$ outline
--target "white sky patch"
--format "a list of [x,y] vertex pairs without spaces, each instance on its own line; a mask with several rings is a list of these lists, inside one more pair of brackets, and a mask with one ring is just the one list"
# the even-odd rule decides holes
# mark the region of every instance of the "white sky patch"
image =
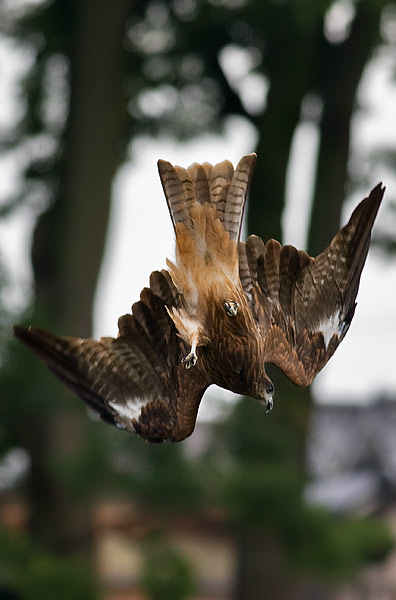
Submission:
[[343,42],[348,37],[353,19],[355,15],[356,9],[353,2],[350,0],[337,0],[332,3],[325,16],[324,29],[325,35],[329,41],[335,44]]
[[314,122],[304,121],[297,128],[293,138],[286,182],[286,195],[285,208],[282,215],[282,226],[284,242],[295,246],[299,249],[305,249],[308,232],[308,226],[312,202],[312,192],[314,183],[319,137],[318,127]]
[[38,6],[48,4],[49,0],[2,0],[3,7],[2,5],[3,14],[7,16],[12,19],[16,19],[26,15],[29,10],[32,10]]
[[269,86],[268,80],[260,73],[254,72],[254,67],[260,62],[261,58],[259,51],[252,48],[248,49],[232,44],[228,44],[220,53],[219,62],[224,73],[231,87],[237,91],[246,110],[251,114],[259,114],[264,110]]
[[26,207],[22,207],[6,217],[0,220],[0,238],[1,258],[9,283],[2,289],[1,300],[4,303],[7,310],[15,315],[24,310],[32,298],[33,292],[32,288],[33,282],[33,275],[30,260],[30,254],[33,225],[35,218],[32,210]]
[[0,491],[6,490],[15,485],[19,479],[25,476],[30,466],[30,458],[27,452],[22,448],[16,447],[11,449],[4,455],[0,461]]
[[32,64],[34,57],[28,48],[24,48],[8,37],[0,35],[0,133],[13,128],[17,120],[22,116],[24,108],[19,93],[19,83],[21,79],[28,71]]

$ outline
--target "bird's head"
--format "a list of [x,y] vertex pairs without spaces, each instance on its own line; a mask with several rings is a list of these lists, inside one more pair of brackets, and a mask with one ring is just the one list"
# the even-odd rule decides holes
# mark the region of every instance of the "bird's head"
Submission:
[[263,380],[259,384],[256,397],[265,405],[267,413],[271,411],[273,407],[274,386],[271,380],[266,375]]

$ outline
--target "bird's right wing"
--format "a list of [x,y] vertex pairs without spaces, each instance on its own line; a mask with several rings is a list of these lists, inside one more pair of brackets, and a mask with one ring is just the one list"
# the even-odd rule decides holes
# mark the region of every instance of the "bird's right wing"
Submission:
[[258,236],[250,236],[246,243],[239,243],[239,269],[241,282],[262,335],[265,360],[276,365],[298,386],[309,385],[318,372],[323,368],[333,354],[348,330],[354,314],[361,273],[367,256],[372,227],[384,193],[384,189],[380,183],[371,192],[355,209],[348,223],[336,234],[327,248],[315,258],[289,245],[283,246],[273,239],[264,244]]
[[98,341],[73,337],[58,337],[42,329],[15,327],[14,334],[37,355],[42,359],[49,369],[101,416],[103,420],[139,435],[151,441],[178,441],[190,435],[194,427],[199,404],[205,390],[209,384],[205,374],[199,366],[188,371],[179,362],[186,352],[185,344],[176,334],[175,328],[165,307],[178,306],[178,295],[168,273],[155,271],[151,274],[150,287],[143,290],[139,301],[133,305],[132,313],[120,317],[118,338],[102,338]]

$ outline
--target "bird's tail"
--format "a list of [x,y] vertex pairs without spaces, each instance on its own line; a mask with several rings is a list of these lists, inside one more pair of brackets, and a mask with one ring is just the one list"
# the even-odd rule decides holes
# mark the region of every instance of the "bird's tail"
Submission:
[[187,170],[162,160],[158,162],[159,172],[176,235],[176,263],[167,262],[173,281],[193,312],[197,306],[199,293],[206,289],[214,293],[214,286],[218,289],[224,288],[224,281],[229,280],[236,285],[238,281],[238,253],[237,246],[246,199],[256,159],[255,153],[242,157],[235,170],[230,162],[226,160],[214,166],[207,163],[191,165]]
[[158,160],[158,167],[161,180],[173,224],[177,235],[177,223],[183,223],[189,228],[194,228],[194,211],[192,210],[197,203],[211,208],[215,211],[215,215],[223,225],[231,240],[237,241],[239,238],[245,203],[257,156],[253,153],[241,158],[235,170],[230,161],[226,160],[213,166],[208,163],[199,164],[195,163],[186,169],[178,166],[174,166],[165,160]]

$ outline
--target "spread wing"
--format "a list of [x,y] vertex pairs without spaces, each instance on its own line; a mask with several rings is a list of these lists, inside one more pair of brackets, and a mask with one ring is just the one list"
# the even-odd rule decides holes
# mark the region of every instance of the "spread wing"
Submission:
[[262,333],[266,361],[274,363],[298,386],[309,385],[317,373],[323,368],[335,351],[347,332],[354,314],[360,277],[367,255],[373,224],[384,193],[383,185],[379,183],[354,211],[348,223],[334,237],[326,250],[314,258],[290,245],[282,246],[275,240],[270,240],[265,244],[256,236],[250,236],[246,243],[240,243],[239,250],[240,279],[254,316]]
[[143,290],[139,301],[132,306],[132,314],[123,315],[119,320],[119,333],[117,338],[102,338],[98,341],[73,337],[59,337],[38,328],[14,328],[15,335],[41,358],[52,371],[106,421],[120,428],[133,432],[150,441],[178,441],[192,434],[200,401],[209,383],[205,374],[199,365],[187,372],[180,361],[186,352],[186,346],[178,336],[165,307],[178,306],[180,299],[167,271],[151,273],[150,287]]

